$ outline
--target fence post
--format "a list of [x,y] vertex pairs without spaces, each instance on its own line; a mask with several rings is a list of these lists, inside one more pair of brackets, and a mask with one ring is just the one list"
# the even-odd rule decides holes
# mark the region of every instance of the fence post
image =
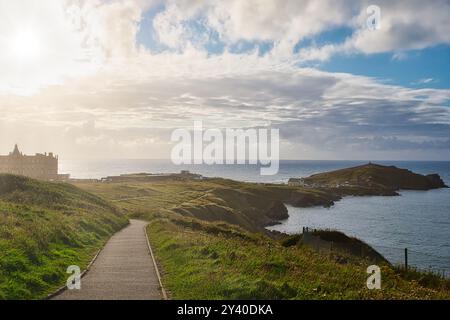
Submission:
[[404,263],[405,265],[405,271],[408,271],[408,250],[406,247],[404,251],[405,257],[404,256],[405,260],[404,259],[405,263]]

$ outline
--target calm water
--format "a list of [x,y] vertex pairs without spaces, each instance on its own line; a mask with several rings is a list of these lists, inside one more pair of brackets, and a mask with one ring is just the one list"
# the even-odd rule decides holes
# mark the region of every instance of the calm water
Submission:
[[[406,246],[410,251],[409,259],[411,264],[426,269],[446,270],[446,275],[450,275],[450,188],[424,192],[402,192],[401,197],[347,197],[330,209],[320,208],[289,208],[290,218],[272,229],[290,233],[298,232],[305,226],[316,228],[327,228],[339,230],[362,239],[376,248],[392,262],[396,263],[403,261],[403,250]],[[273,176],[260,176],[258,166],[241,165],[223,166],[175,166],[170,161],[158,160],[110,160],[106,161],[61,161],[60,166],[61,173],[69,173],[76,178],[97,178],[125,173],[147,172],[158,173],[176,172],[185,169],[211,177],[224,177],[242,181],[283,183],[292,177],[302,177],[321,172],[343,168],[366,163],[368,161],[281,161],[279,175]],[[446,183],[450,186],[450,162],[418,162],[376,161],[378,163],[406,168],[422,174],[439,173]]]

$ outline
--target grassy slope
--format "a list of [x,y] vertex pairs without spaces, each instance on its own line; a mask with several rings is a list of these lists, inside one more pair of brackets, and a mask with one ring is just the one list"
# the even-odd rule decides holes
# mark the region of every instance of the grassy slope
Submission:
[[367,276],[366,269],[372,262],[347,256],[342,260],[342,256],[316,253],[306,247],[283,247],[280,242],[258,234],[251,234],[233,227],[233,232],[226,232],[227,226],[197,221],[190,223],[184,218],[174,216],[170,218],[161,218],[152,220],[148,227],[148,234],[164,271],[163,281],[175,299],[450,299],[449,283],[441,282],[435,284],[433,289],[424,287],[416,281],[406,281],[393,269],[386,265],[382,267],[382,290],[368,290],[366,286]]
[[106,199],[110,200],[126,212],[137,218],[150,219],[154,213],[167,212],[175,212],[185,216],[195,217],[203,220],[214,221],[225,221],[231,224],[238,225],[250,231],[261,231],[266,226],[288,217],[278,214],[279,210],[271,210],[274,205],[285,202],[300,206],[323,205],[328,205],[339,198],[319,190],[295,188],[279,185],[271,185],[267,186],[249,183],[245,183],[222,179],[212,179],[205,181],[186,181],[142,182],[108,183],[77,183],[79,187],[102,196]]
[[83,269],[92,258],[94,254],[113,233],[127,224],[127,220],[117,209],[98,197],[67,184],[60,184],[41,182],[26,178],[8,175],[0,175],[0,299],[31,299],[44,297],[58,287],[64,284],[67,277],[66,270],[69,265],[78,265]]
[[[278,240],[271,239],[259,233],[250,232],[254,228],[241,229],[223,222],[207,222],[195,219],[204,217],[197,208],[207,206],[224,206],[231,210],[230,216],[243,215],[241,227],[247,228],[247,217],[253,217],[273,199],[301,201],[304,206],[331,200],[320,191],[278,186],[266,186],[216,179],[206,181],[138,183],[117,183],[105,184],[83,183],[79,186],[112,201],[129,215],[149,220],[149,235],[164,272],[163,280],[175,298],[196,299],[266,298],[307,299],[333,298],[337,299],[352,298],[402,298],[406,299],[423,298],[450,298],[448,282],[435,281],[430,290],[420,285],[428,284],[423,275],[412,276],[409,281],[403,280],[397,271],[387,266],[383,267],[383,291],[368,291],[365,286],[367,275],[365,271],[370,262],[354,258],[323,255],[295,246],[287,248]],[[190,208],[190,213],[179,214],[181,208]],[[222,214],[222,218],[230,218],[229,215]]]

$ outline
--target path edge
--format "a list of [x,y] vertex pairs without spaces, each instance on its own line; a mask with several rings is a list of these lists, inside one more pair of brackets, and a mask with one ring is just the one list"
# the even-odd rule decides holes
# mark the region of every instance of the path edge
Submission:
[[[103,248],[99,249],[95,255],[86,268],[81,274],[80,277],[83,278],[88,272],[92,266],[93,264],[97,259],[99,255],[103,249],[105,247],[106,243],[101,247]],[[46,298],[43,299],[45,300],[49,300],[54,297],[57,296],[67,290],[67,285],[65,285],[56,290],[55,292],[48,294]]]
[[147,232],[147,226],[149,225],[148,223],[144,226],[144,230],[147,242],[148,247],[154,266],[155,270],[158,280],[161,292],[162,292],[163,300],[168,300],[168,297],[165,289],[163,285],[161,277],[157,263],[151,246]]
[[[102,252],[106,245],[117,232],[119,232],[125,228],[126,226],[119,230],[110,236],[96,253],[87,266],[85,270],[81,273],[80,278],[83,278],[88,272],[97,259],[101,252]],[[62,286],[52,293],[50,293],[42,300],[49,300],[54,297],[59,295],[65,291],[67,290],[67,285],[63,285],[65,286]],[[130,224],[128,222],[127,226]]]

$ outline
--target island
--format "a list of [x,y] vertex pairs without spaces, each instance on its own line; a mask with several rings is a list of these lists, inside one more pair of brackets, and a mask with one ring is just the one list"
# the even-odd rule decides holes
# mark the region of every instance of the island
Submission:
[[305,187],[327,188],[356,187],[367,189],[372,189],[376,194],[381,190],[388,192],[392,192],[400,190],[427,190],[447,187],[441,178],[438,174],[421,175],[406,169],[398,168],[394,166],[385,166],[377,164],[370,163],[360,166],[322,173],[316,174],[306,178],[294,179],[289,180],[291,185],[296,182]]

